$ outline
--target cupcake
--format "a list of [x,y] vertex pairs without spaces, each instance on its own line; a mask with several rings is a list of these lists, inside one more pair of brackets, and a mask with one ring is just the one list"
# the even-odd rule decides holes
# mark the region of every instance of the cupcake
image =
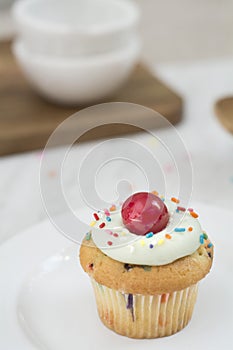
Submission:
[[99,317],[106,326],[117,333],[132,338],[157,338],[171,335],[183,329],[190,321],[196,301],[199,281],[207,275],[212,265],[213,253],[213,246],[207,235],[202,229],[198,219],[198,214],[191,209],[184,209],[176,198],[165,200],[156,193],[141,192],[133,195],[127,199],[121,207],[116,206],[94,213],[90,231],[86,234],[80,249],[80,261],[84,271],[90,276],[95,295]]

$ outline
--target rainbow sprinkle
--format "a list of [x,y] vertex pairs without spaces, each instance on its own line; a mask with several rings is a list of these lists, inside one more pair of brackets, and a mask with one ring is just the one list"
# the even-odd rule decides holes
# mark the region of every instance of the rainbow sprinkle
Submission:
[[186,212],[185,211],[187,210],[183,207],[179,206],[177,206],[177,210],[180,211]]
[[101,227],[101,229],[105,227],[105,223],[104,222],[100,224],[99,227],[100,229]]
[[209,248],[211,248],[213,245],[211,242],[206,246]]
[[145,246],[145,241],[144,240],[140,240],[140,244],[141,246]]
[[92,221],[90,224],[91,227],[95,226],[96,222],[97,221]]
[[192,232],[190,231],[193,231],[193,227],[189,227],[188,230],[188,231]]
[[204,242],[204,238],[202,234],[200,236],[200,243],[203,244]]
[[113,244],[112,241],[108,241],[107,244],[110,246]]
[[174,232],[185,232],[186,229],[184,228],[176,228],[175,227]]
[[167,239],[171,239],[173,237],[169,234],[165,234],[165,238]]
[[150,192],[153,194],[157,196],[160,194],[158,192],[154,190],[155,191]]
[[171,200],[172,201],[176,203],[179,203],[180,202],[179,199],[178,199],[174,197],[172,197]]
[[149,247],[151,249],[154,247],[153,244],[150,244]]
[[146,238],[150,238],[153,237],[154,233],[153,235],[153,232],[150,232],[146,234]]
[[109,223],[111,221],[111,217],[109,216],[107,216],[106,219]]
[[165,242],[164,239],[159,239],[158,243],[156,243],[160,246],[161,245]]
[[86,235],[86,239],[88,242],[91,238],[91,232],[87,232]]
[[99,219],[99,217],[97,213],[94,213],[93,215],[95,220],[98,221]]
[[208,239],[208,235],[204,232],[203,231],[203,236],[206,241]]
[[194,218],[198,218],[198,214],[193,211],[190,211],[190,215]]
[[104,209],[104,213],[106,216],[110,216],[110,213],[108,209]]

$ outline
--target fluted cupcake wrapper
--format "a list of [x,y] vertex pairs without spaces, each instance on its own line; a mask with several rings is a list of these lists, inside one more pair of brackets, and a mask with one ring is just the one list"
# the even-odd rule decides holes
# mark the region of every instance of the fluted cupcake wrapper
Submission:
[[93,279],[91,279],[95,294],[98,312],[101,320],[107,327],[122,335],[134,338],[155,338],[172,335],[185,327],[191,319],[197,295],[198,287],[198,283],[180,291],[158,295],[150,295],[128,294],[109,288],[98,283]]

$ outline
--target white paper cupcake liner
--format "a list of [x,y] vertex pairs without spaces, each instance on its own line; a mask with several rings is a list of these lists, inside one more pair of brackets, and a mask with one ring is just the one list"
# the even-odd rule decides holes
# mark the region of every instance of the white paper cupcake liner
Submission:
[[172,335],[185,327],[191,319],[197,295],[198,287],[198,283],[180,291],[159,295],[152,295],[126,294],[101,285],[93,279],[91,279],[94,290],[99,316],[103,323],[109,328],[122,335],[134,338],[155,338]]

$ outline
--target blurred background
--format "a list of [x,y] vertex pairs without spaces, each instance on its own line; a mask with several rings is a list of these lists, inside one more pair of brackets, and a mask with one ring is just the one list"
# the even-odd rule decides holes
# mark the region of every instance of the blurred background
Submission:
[[[140,31],[143,41],[142,58],[151,63],[160,62],[189,61],[201,59],[228,57],[233,55],[232,39],[233,31],[233,23],[232,19],[233,5],[233,0],[227,0],[220,1],[216,0],[197,1],[189,0],[176,0],[172,1],[166,0],[149,0],[145,1],[139,0],[133,0],[139,7],[141,11]],[[7,38],[11,37],[14,30],[9,9],[14,0],[1,0],[0,4],[1,16],[1,29],[0,33],[1,37]]]
[[[123,9],[100,7],[97,0],[88,0],[85,6],[78,1],[56,1],[49,7],[50,0],[36,2],[43,5],[40,11],[33,9],[34,0],[31,0],[32,8],[24,12],[20,6],[16,7],[14,1],[0,0],[0,155],[0,223],[1,227],[0,242],[46,217],[41,201],[38,177],[43,146],[49,135],[61,121],[83,107],[103,101],[122,101],[138,103],[157,110],[176,126],[191,156],[193,167],[193,189],[192,200],[233,212],[233,103],[231,98],[233,91],[233,0],[172,0],[132,0],[128,9],[123,13]],[[69,35],[68,41],[63,35],[61,23],[76,23],[86,18],[80,26],[88,31],[86,36],[75,36],[73,32]],[[95,132],[83,145],[84,149],[98,138],[104,135]],[[58,175],[58,170],[51,167],[47,175],[48,184]],[[172,164],[163,164],[163,170],[168,177],[175,170]],[[70,11],[73,15],[69,19],[69,6],[79,6],[80,11]],[[67,19],[54,15],[59,10],[67,14]],[[115,128],[108,128],[106,132],[111,136]],[[51,31],[48,21],[54,24],[56,29]],[[45,37],[52,42],[54,46],[44,42]],[[121,135],[126,131],[121,128],[116,132]],[[46,9],[48,5],[48,18],[43,17]],[[47,35],[41,36],[43,29],[48,30]],[[13,21],[11,5],[15,5]],[[81,52],[76,52],[73,48],[80,48]],[[70,46],[62,47],[70,41]],[[74,44],[77,38],[79,45]],[[106,20],[106,27],[102,26]]]
[[145,1],[135,0],[140,7],[142,12],[141,31],[143,39],[143,56],[145,60],[152,63],[159,62],[170,62],[189,61],[205,59],[212,59],[233,56],[232,40],[233,28],[232,16],[233,8],[233,1],[229,0],[224,0],[220,2],[216,0],[210,1],[177,0],[173,1],[165,0]]

